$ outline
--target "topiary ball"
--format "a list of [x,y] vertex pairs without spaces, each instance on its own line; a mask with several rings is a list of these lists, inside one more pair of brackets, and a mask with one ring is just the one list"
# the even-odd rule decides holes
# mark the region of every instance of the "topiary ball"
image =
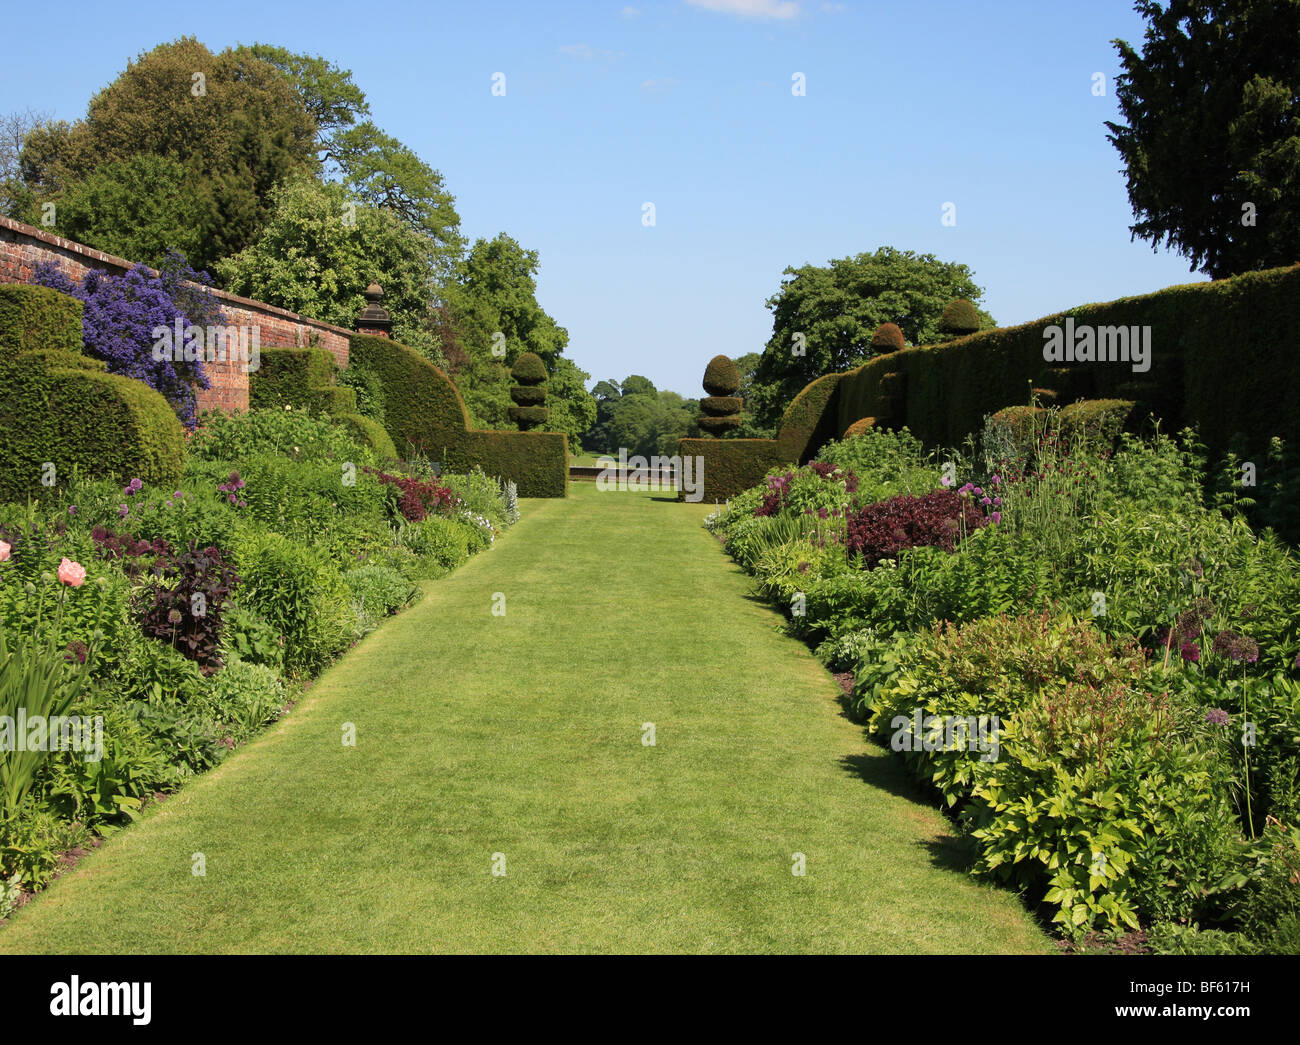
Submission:
[[740,387],[740,372],[735,363],[725,355],[717,355],[707,364],[703,381],[703,388],[712,396],[728,397],[733,395]]
[[980,330],[980,318],[977,310],[973,303],[965,299],[955,299],[944,309],[939,322],[939,329],[942,333],[955,336],[963,336]]
[[535,352],[525,352],[518,357],[511,371],[512,378],[519,384],[527,386],[536,385],[547,380],[547,372],[544,362]]
[[871,344],[877,354],[883,354],[899,350],[905,347],[905,340],[899,326],[893,323],[887,322],[881,324],[873,335]]

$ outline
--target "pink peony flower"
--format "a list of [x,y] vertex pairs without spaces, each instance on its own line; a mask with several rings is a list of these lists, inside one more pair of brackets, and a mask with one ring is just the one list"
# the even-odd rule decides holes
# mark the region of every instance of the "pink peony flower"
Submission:
[[11,545],[0,540],[0,563],[9,560],[11,553]]
[[57,572],[57,577],[59,581],[72,587],[79,587],[85,582],[86,570],[78,563],[63,557]]

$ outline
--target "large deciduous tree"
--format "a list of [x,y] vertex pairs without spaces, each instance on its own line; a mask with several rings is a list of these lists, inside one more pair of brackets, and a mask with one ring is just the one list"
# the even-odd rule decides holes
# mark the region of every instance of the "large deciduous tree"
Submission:
[[[982,294],[968,266],[886,246],[874,252],[830,261],[826,266],[807,265],[787,268],[779,291],[766,303],[773,314],[773,333],[752,376],[748,378],[745,409],[759,430],[773,430],[789,402],[806,385],[819,376],[855,367],[872,357],[871,335],[885,321],[897,324],[911,343],[922,344],[938,339],[938,322],[945,306],[957,297],[978,301]],[[981,310],[981,320],[988,329],[995,325],[991,316]]]
[[[144,52],[113,81],[90,100],[85,118],[72,124],[45,124],[28,135],[19,161],[24,181],[38,202],[56,202],[56,232],[91,242],[106,228],[103,222],[89,219],[65,226],[58,203],[100,170],[100,184],[85,191],[88,198],[104,195],[104,182],[122,174],[124,165],[142,156],[156,156],[184,167],[192,202],[191,222],[202,252],[190,259],[201,268],[252,243],[269,213],[271,190],[297,174],[314,168],[316,124],[281,71],[243,50],[215,53],[189,36]],[[125,181],[114,196],[114,209],[147,222],[152,214],[149,200],[127,200],[129,195],[150,196],[156,189],[149,181]],[[135,230],[142,239],[158,238],[174,218],[170,205],[158,209],[162,230]],[[85,214],[74,206],[65,216],[70,220]],[[167,179],[169,194],[175,186]]]
[[305,176],[274,191],[274,211],[255,244],[217,264],[217,272],[228,290],[351,329],[364,302],[363,291],[372,280],[383,287],[383,305],[394,319],[393,337],[419,350],[440,366],[443,362],[431,322],[436,290],[429,240],[415,233],[388,210],[355,205],[339,183],[324,184]]
[[1114,40],[1124,67],[1115,84],[1122,122],[1107,122],[1109,137],[1125,162],[1129,198],[1136,220],[1130,228],[1132,237],[1170,246],[1188,259],[1192,267],[1215,278],[1300,261],[1300,0],[1171,0],[1164,4],[1139,0],[1134,7],[1148,22],[1141,53],[1124,41]]

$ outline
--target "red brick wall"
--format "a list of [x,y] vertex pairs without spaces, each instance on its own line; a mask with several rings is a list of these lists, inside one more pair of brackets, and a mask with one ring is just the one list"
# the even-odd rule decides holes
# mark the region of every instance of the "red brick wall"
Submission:
[[[128,270],[134,263],[0,216],[0,283],[31,283],[35,266],[43,262],[53,262],[71,278],[79,280],[89,268],[119,274]],[[341,368],[348,364],[348,331],[273,306],[216,290],[228,325],[258,327],[262,347],[294,347],[308,344],[314,334],[320,346],[331,352]],[[248,375],[240,361],[204,363],[212,388],[197,391],[197,410],[218,409],[225,411],[248,409]]]

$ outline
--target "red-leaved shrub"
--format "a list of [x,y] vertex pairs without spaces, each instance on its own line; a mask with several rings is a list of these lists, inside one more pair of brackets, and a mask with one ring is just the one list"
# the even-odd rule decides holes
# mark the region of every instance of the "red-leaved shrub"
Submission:
[[420,522],[439,509],[447,510],[452,507],[455,499],[451,489],[433,481],[424,481],[411,477],[393,475],[367,466],[364,471],[374,475],[384,484],[395,486],[401,494],[398,506],[403,517],[412,522]]
[[989,522],[980,505],[972,499],[950,490],[937,490],[921,496],[901,495],[869,505],[849,514],[847,522],[847,547],[850,554],[857,553],[862,556],[862,565],[868,569],[884,559],[894,558],[905,549],[921,546],[938,547],[951,552],[962,537]]

